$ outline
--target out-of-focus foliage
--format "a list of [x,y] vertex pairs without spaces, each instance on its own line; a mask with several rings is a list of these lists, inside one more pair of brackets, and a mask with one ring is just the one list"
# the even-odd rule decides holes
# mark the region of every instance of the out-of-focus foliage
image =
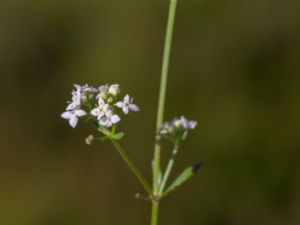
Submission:
[[[0,225],[133,225],[148,224],[151,210],[146,202],[135,201],[133,195],[143,190],[108,142],[87,146],[83,140],[94,131],[82,125],[73,131],[60,116],[70,95],[69,91],[73,83],[88,83],[95,86],[107,83],[120,83],[123,90],[130,90],[141,109],[140,113],[129,116],[121,125],[127,134],[122,143],[127,152],[149,179],[152,156],[161,60],[165,26],[168,8],[168,1],[111,0],[107,1],[29,0],[1,0],[0,5],[0,66],[2,106],[0,112]],[[228,225],[296,225],[300,223],[300,116],[300,43],[300,2],[293,0],[179,0],[171,62],[166,109],[166,120],[183,113],[189,118],[196,119],[200,123],[178,155],[176,174],[200,159],[205,165],[194,178],[163,201],[160,213],[160,224],[169,225]],[[171,150],[167,144],[162,154],[165,161]]]

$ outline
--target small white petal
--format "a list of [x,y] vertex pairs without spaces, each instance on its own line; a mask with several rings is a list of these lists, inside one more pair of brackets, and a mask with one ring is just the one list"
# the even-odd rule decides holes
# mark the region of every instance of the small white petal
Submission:
[[183,116],[181,116],[181,121],[183,125],[183,127],[188,129],[189,127],[189,121]]
[[91,115],[96,116],[98,116],[99,112],[99,108],[96,108],[92,109],[91,113],[90,111]]
[[160,134],[164,135],[168,133],[167,130],[164,129],[160,131]]
[[75,86],[76,90],[80,90],[81,88],[81,86],[77,84],[74,84],[74,88]]
[[130,96],[127,94],[124,98],[124,103],[128,103],[130,100]]
[[174,126],[177,128],[179,128],[183,126],[182,120],[177,119],[173,121]]
[[93,93],[97,93],[98,92],[98,88],[97,90],[96,88],[87,86],[84,91],[87,91]]
[[190,121],[189,124],[190,128],[193,129],[197,126],[197,121]]
[[117,102],[115,105],[119,108],[123,108],[124,103],[122,102]]
[[106,114],[104,112],[100,111],[97,117],[98,121],[99,120]]
[[139,111],[140,111],[139,107],[137,105],[133,104],[129,104],[129,109],[132,111],[136,111],[134,112]]
[[72,115],[73,114],[69,111],[67,111],[61,114],[62,119],[63,118],[66,119],[70,119],[70,118]]
[[111,122],[114,124],[118,123],[121,119],[120,118],[118,115],[113,115],[111,118]]
[[125,114],[128,114],[129,112],[129,107],[127,106],[123,106],[123,108],[122,109]]
[[70,126],[74,128],[75,128],[78,122],[78,117],[77,119],[76,115],[72,115],[69,121]]
[[113,114],[112,110],[107,110],[105,111],[106,113],[105,112],[106,117],[111,118]]
[[70,103],[67,107],[66,110],[71,110],[75,109],[78,105],[78,103],[74,102]]
[[107,104],[106,103],[103,107],[103,112],[107,112],[112,110],[111,109],[109,105]]
[[105,116],[103,116],[99,121],[102,126],[107,126],[108,120],[109,119]]
[[105,102],[99,95],[98,102],[99,106],[102,105],[106,104],[105,103]]
[[104,125],[108,128],[112,127],[112,125],[113,125],[111,121],[107,121],[106,125]]
[[100,93],[105,92],[107,92],[109,88],[108,85],[103,85],[98,88],[100,92]]
[[86,112],[84,110],[80,109],[76,110],[75,110],[74,114],[75,112],[75,116],[76,115],[79,117],[87,115],[86,114]]

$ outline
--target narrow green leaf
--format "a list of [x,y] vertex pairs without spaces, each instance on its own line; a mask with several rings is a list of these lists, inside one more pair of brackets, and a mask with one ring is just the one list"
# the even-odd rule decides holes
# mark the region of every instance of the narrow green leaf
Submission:
[[124,133],[122,132],[116,134],[114,134],[113,137],[114,140],[120,140],[124,137]]
[[99,131],[105,135],[111,134],[110,133],[110,131],[105,127],[100,125],[97,127],[98,131]]
[[170,192],[174,190],[178,187],[180,186],[192,177],[198,170],[201,166],[203,164],[199,163],[197,163],[185,169],[175,180],[167,189],[164,193],[163,196],[167,195]]
[[107,136],[105,136],[100,138],[96,138],[94,139],[100,142],[106,142],[104,141],[109,140],[109,137]]
[[183,140],[181,141],[186,141],[188,134],[188,132],[186,130],[183,134],[181,139]]

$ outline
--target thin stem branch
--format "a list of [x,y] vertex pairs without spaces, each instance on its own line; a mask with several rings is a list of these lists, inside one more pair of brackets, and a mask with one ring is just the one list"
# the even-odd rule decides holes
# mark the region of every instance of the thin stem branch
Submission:
[[170,4],[169,11],[167,26],[164,49],[162,67],[161,76],[161,80],[159,98],[157,117],[156,130],[156,137],[154,153],[153,166],[153,187],[154,195],[157,195],[159,190],[159,184],[158,179],[159,181],[160,165],[160,149],[161,151],[160,142],[161,138],[159,134],[159,130],[162,124],[164,115],[165,98],[166,94],[167,87],[167,83],[169,64],[171,49],[172,40],[174,24],[175,16],[176,12],[177,0],[170,0]]
[[152,198],[154,198],[152,202],[152,210],[151,225],[157,225],[158,221],[159,197],[159,190],[160,182],[159,184],[160,170],[160,154],[161,148],[160,144],[161,136],[159,135],[159,131],[162,124],[164,115],[165,99],[167,87],[167,83],[169,64],[171,49],[172,39],[174,26],[175,16],[176,12],[177,0],[170,0],[170,2],[168,18],[165,41],[163,57],[161,76],[160,90],[157,115],[156,132],[155,142],[153,164],[153,193]]
[[179,145],[175,144],[174,149],[173,149],[171,157],[169,161],[165,172],[160,186],[159,192],[159,196],[161,196],[167,183],[168,179],[173,167],[175,158],[179,149]]
[[135,165],[126,154],[120,145],[117,141],[111,138],[111,140],[115,148],[125,162],[132,171],[136,176],[144,188],[151,197],[152,194],[152,190],[148,182],[142,174]]

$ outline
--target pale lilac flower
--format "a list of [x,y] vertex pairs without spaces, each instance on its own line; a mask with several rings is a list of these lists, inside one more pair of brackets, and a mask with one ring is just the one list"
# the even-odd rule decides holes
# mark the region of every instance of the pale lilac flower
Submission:
[[99,121],[102,117],[104,117],[107,112],[111,110],[109,105],[105,103],[105,101],[101,98],[99,98],[98,101],[98,107],[97,107],[93,109],[92,108],[91,115],[96,116]]
[[[76,84],[74,84],[75,89],[77,89],[72,92],[72,100],[67,107],[66,110],[72,110],[81,106],[81,101],[86,99],[85,93],[90,92],[90,93],[94,93],[98,92],[98,90],[94,88],[89,86],[86,84],[83,86]],[[91,97],[93,97],[92,95]]]
[[180,119],[182,124],[185,129],[186,130],[190,130],[194,129],[197,125],[197,121],[195,121],[191,120],[191,121],[188,120],[183,116],[182,115]]
[[165,122],[164,124],[163,122],[160,132],[161,135],[167,135],[173,133],[174,133],[175,129],[174,124],[171,122]]
[[128,95],[126,95],[123,100],[123,102],[117,102],[115,105],[119,108],[121,108],[124,113],[127,114],[130,112],[128,111],[139,111],[139,107],[136,105],[131,102],[133,102],[133,98],[129,98],[131,97]]
[[173,123],[174,127],[176,127],[178,129],[190,130],[194,129],[197,125],[197,122],[196,121],[192,121],[191,119],[191,121],[187,120],[184,116],[181,116],[179,119],[177,118],[174,119],[172,123]]
[[83,85],[83,86],[76,84],[74,84],[74,87],[82,93],[86,92],[97,93],[98,91],[99,90],[95,88],[90,86],[87,84]]
[[183,133],[193,129],[197,126],[197,122],[192,120],[191,121],[187,120],[184,116],[179,117],[181,118],[175,118],[170,122],[164,122],[160,130],[160,134],[167,137],[171,137],[173,138],[177,136],[178,134],[182,135]]
[[75,128],[78,122],[78,117],[81,117],[86,115],[86,112],[83,110],[79,108],[75,108],[75,109],[69,111],[65,111],[65,112],[61,114],[61,117],[65,119],[69,120],[69,123],[71,127]]
[[109,90],[109,88],[108,84],[104,85],[103,85],[98,88],[99,92],[97,96],[95,97],[98,99],[103,98],[101,99],[105,99],[109,96],[107,94]]
[[109,91],[109,87],[107,83],[106,85],[103,85],[98,88],[98,89],[100,93],[107,92]]
[[105,113],[105,116],[102,117],[99,122],[100,122],[101,125],[109,128],[110,127],[115,124],[116,124],[121,120],[119,116],[115,114],[113,114],[112,110],[110,110]]

